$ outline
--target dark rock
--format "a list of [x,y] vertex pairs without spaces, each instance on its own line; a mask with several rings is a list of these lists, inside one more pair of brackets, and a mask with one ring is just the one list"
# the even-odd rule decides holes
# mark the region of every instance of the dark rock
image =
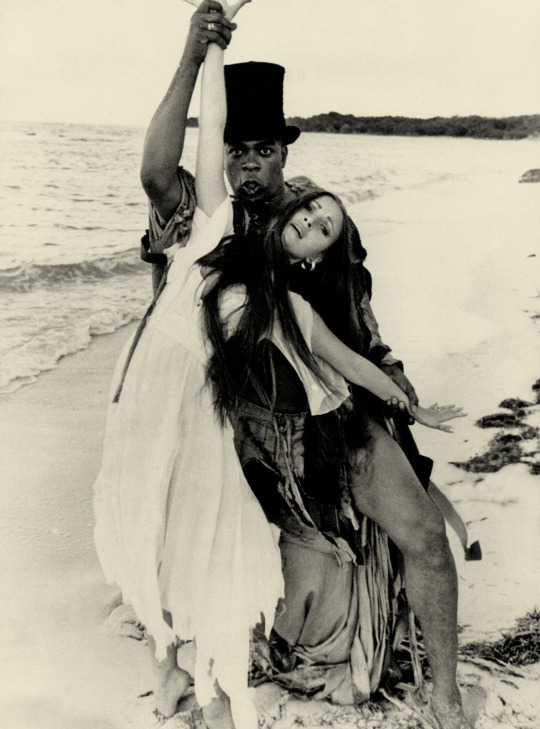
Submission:
[[519,181],[521,183],[531,183],[536,182],[536,183],[540,182],[540,169],[531,169],[522,175]]

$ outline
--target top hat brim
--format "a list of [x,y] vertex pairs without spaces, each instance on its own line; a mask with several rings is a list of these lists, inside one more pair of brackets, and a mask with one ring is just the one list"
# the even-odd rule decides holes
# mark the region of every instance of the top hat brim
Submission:
[[302,131],[298,127],[290,125],[292,126],[286,126],[283,134],[282,141],[285,146],[289,145],[295,142],[299,137]]
[[280,125],[262,125],[258,122],[250,123],[243,120],[242,124],[227,123],[224,133],[224,141],[230,143],[269,139],[280,139],[285,147],[296,141],[300,135],[301,131],[298,127],[294,126]]

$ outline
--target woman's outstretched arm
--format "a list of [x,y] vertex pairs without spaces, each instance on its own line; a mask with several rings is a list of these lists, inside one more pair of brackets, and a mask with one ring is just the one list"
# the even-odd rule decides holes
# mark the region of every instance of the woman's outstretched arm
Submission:
[[412,412],[408,398],[398,386],[377,367],[364,357],[350,349],[330,331],[320,316],[313,310],[312,352],[316,355],[328,362],[350,382],[366,389],[384,401],[394,398],[404,402],[409,413],[417,420],[426,426],[450,432],[452,428],[442,424],[447,420],[465,415],[462,410],[451,405],[439,408],[435,406],[428,408],[418,407],[416,411]]
[[[208,48],[203,68],[196,168],[196,192],[198,205],[208,216],[212,215],[226,197],[227,193],[224,179],[223,162],[223,137],[227,112],[223,64],[224,50],[218,45],[212,42]],[[241,0],[233,4],[221,3],[226,19],[231,20],[241,7],[252,0]]]

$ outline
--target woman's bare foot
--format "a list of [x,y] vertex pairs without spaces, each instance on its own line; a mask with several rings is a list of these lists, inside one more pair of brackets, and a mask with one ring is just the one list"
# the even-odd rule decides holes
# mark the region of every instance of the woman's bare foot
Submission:
[[172,717],[176,712],[178,702],[186,692],[190,685],[190,677],[188,673],[177,666],[167,667],[164,666],[157,671],[157,686],[154,693],[156,708],[159,714],[166,718]]
[[216,685],[216,690],[217,696],[206,706],[202,708],[202,713],[204,721],[208,729],[235,729],[232,716],[229,697]]

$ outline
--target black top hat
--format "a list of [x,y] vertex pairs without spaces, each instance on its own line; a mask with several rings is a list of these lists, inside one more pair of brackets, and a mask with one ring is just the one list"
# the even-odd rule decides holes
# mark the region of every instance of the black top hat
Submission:
[[284,145],[291,144],[299,138],[300,130],[296,126],[286,126],[283,110],[283,84],[285,69],[277,64],[261,62],[248,62],[225,66],[225,78],[227,101],[227,118],[224,135],[224,140],[228,142],[270,139],[281,139]]

